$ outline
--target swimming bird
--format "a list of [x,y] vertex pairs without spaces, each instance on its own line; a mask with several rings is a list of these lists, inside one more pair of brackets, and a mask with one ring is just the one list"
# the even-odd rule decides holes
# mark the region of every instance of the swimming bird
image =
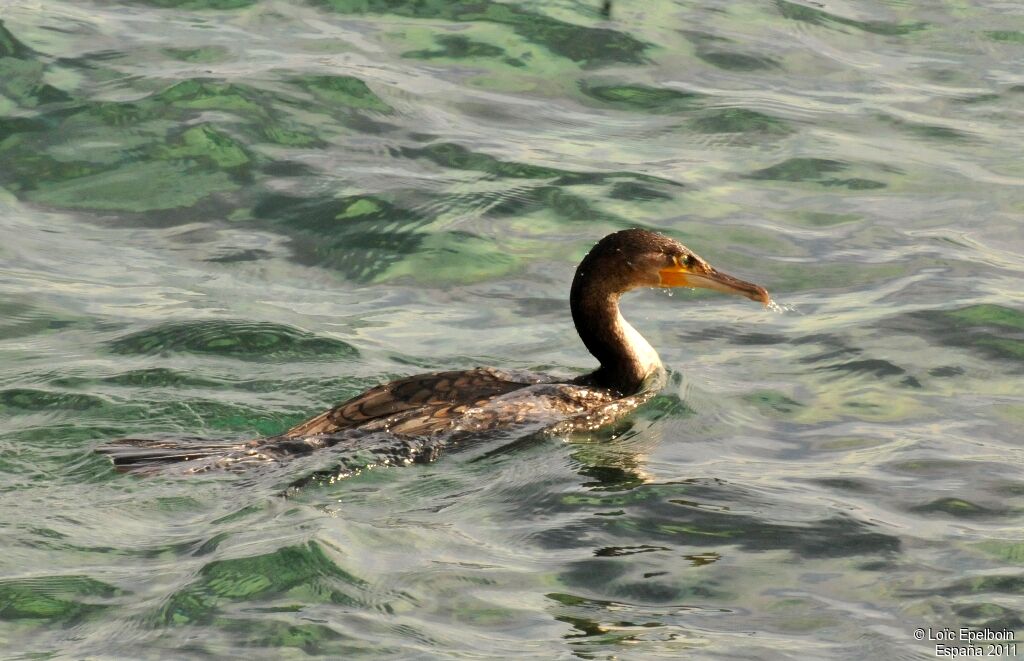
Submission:
[[578,335],[599,364],[598,369],[568,381],[540,374],[484,367],[409,376],[372,388],[276,436],[238,443],[212,443],[207,440],[122,439],[100,448],[122,472],[151,472],[166,464],[181,463],[190,473],[217,468],[233,469],[310,454],[329,447],[360,453],[362,465],[389,465],[433,461],[444,447],[470,435],[523,426],[539,427],[556,434],[596,429],[618,419],[652,397],[664,383],[665,370],[655,349],[624,319],[618,307],[621,295],[636,288],[706,288],[770,304],[768,292],[762,287],[725,274],[673,238],[643,229],[627,229],[605,236],[588,253],[577,267],[570,291],[570,310]]

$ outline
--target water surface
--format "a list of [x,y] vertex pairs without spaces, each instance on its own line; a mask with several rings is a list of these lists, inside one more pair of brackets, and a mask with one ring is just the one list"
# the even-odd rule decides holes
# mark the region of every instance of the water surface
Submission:
[[[0,7],[0,502],[0,642],[8,658],[680,658],[934,658],[934,644],[913,639],[916,626],[1024,629],[1024,532],[1022,217],[1024,213],[1024,10],[1006,2],[621,2],[606,19],[595,2],[172,0],[32,3],[13,0]],[[571,327],[566,298],[574,264],[600,236],[629,225],[664,230],[731,274],[761,283],[794,312],[772,313],[746,301],[688,292],[632,294],[624,313],[657,347],[672,374],[666,391],[622,423],[597,434],[545,441],[504,437],[425,466],[379,470],[281,495],[289,469],[238,476],[136,478],[117,474],[93,449],[118,435],[180,434],[232,439],[275,433],[382,380],[432,369],[495,365],[573,375],[593,366]]]

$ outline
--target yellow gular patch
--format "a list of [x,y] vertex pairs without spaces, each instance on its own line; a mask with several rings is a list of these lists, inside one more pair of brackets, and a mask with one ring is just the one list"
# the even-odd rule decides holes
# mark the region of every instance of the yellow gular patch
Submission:
[[690,286],[687,279],[688,270],[680,262],[678,257],[673,257],[674,266],[669,267],[659,270],[660,284],[663,287],[683,287]]

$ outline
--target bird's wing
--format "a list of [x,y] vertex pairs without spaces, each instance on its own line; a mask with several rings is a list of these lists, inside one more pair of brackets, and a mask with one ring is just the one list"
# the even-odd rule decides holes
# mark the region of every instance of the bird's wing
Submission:
[[452,416],[484,403],[494,397],[520,389],[530,385],[530,379],[516,380],[511,375],[487,368],[478,368],[473,370],[442,372],[411,376],[378,386],[342,403],[327,411],[288,430],[282,435],[289,438],[298,438],[321,434],[330,434],[366,426],[374,426],[374,422],[395,423],[384,428],[390,431],[401,434],[431,433],[448,425]]

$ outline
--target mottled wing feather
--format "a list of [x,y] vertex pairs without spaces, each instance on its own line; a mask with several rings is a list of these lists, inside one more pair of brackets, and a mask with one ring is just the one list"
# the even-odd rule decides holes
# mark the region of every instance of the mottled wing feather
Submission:
[[434,373],[412,376],[375,387],[285,432],[284,437],[299,438],[319,434],[331,434],[350,429],[380,426],[394,433],[409,435],[432,433],[450,426],[452,418],[464,413],[467,409],[485,403],[492,398],[526,387],[531,383],[511,380],[508,375],[488,368],[478,368],[473,370]]
[[289,430],[284,435],[241,442],[211,442],[206,439],[123,439],[99,449],[112,458],[117,469],[137,473],[153,473],[170,464],[181,464],[190,474],[215,469],[237,471],[257,463],[283,460],[343,444],[345,450],[359,456],[361,466],[369,452],[375,465],[395,465],[434,460],[445,446],[470,434],[523,425],[557,434],[596,429],[626,414],[657,391],[657,387],[630,397],[622,397],[612,391],[570,383],[561,383],[539,375],[479,368],[471,371],[435,373],[410,377],[376,387]]

